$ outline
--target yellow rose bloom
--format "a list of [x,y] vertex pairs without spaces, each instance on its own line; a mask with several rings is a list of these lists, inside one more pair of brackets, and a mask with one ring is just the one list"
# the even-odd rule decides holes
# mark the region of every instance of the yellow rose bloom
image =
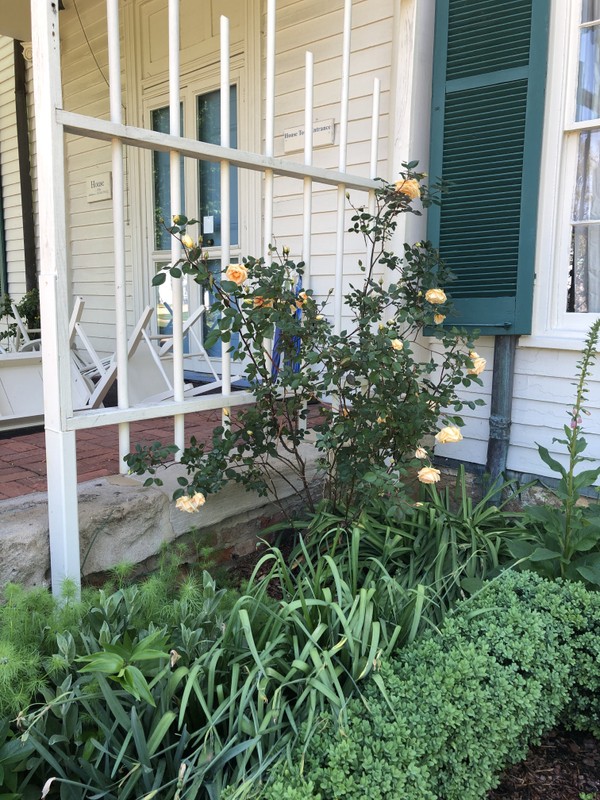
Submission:
[[176,500],[176,507],[180,510],[189,513],[193,513],[197,511],[205,504],[206,500],[205,496],[202,493],[198,492],[191,496],[182,496]]
[[180,221],[181,223],[183,218],[181,215],[177,214],[173,216],[173,222],[175,225],[179,225]]
[[427,291],[425,296],[426,301],[432,304],[442,304],[447,301],[447,297],[445,293],[442,289],[436,288],[432,288]]
[[425,467],[418,471],[417,475],[418,479],[421,483],[428,484],[432,484],[437,483],[440,479],[441,475],[440,470],[432,467]]
[[260,296],[253,298],[253,303],[254,307],[259,308],[273,308],[273,299],[266,299]]
[[303,291],[298,294],[297,298],[296,303],[297,308],[302,308],[305,303],[309,300],[309,297],[305,291]]
[[391,345],[394,350],[398,351],[402,351],[403,349],[403,344],[401,340],[399,339],[395,339],[391,341]]
[[414,453],[414,457],[418,459],[424,459],[428,457],[428,454],[424,447],[417,447],[417,448]]
[[384,416],[378,416],[376,420],[377,423],[380,424],[384,424],[386,421],[386,417]]
[[434,320],[435,324],[439,324],[443,323],[446,317],[445,315],[441,314],[435,314],[434,316]]
[[230,264],[227,268],[225,272],[226,279],[235,283],[239,286],[247,280],[248,276],[247,270],[245,266],[240,264]]
[[485,369],[487,364],[486,359],[479,356],[477,352],[472,351],[468,354],[470,358],[473,363],[473,367],[467,370],[468,374],[476,375],[480,375]]
[[436,441],[441,444],[454,443],[461,441],[463,437],[458,427],[453,425],[442,428],[435,436]]
[[184,246],[188,249],[191,249],[195,247],[195,243],[193,239],[187,234],[183,236],[182,235],[181,241]]
[[395,183],[395,190],[397,193],[401,193],[407,196],[412,200],[420,197],[420,187],[418,181],[415,179],[408,179],[404,180],[400,180]]

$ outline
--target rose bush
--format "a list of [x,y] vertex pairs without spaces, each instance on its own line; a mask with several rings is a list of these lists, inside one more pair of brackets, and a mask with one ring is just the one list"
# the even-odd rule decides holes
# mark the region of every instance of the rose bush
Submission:
[[[417,197],[425,207],[433,200],[411,163],[396,184],[382,184],[377,191],[374,214],[362,206],[353,206],[352,231],[364,237],[369,257],[359,264],[364,278],[345,295],[347,327],[337,334],[327,316],[330,297],[316,297],[310,287],[302,287],[303,264],[292,261],[287,248],[271,250],[271,264],[253,257],[227,267],[219,283],[210,269],[200,243],[186,250],[181,260],[155,277],[154,284],[186,274],[214,295],[210,316],[218,321],[204,344],[208,347],[219,341],[230,348],[232,360],[240,362],[256,403],[230,415],[228,425],[216,427],[210,447],[193,440],[180,459],[190,474],[175,495],[210,495],[232,480],[262,494],[275,492],[275,478],[287,480],[303,496],[309,509],[314,509],[318,496],[309,478],[304,442],[309,434],[316,448],[325,496],[336,506],[347,509],[375,494],[396,493],[405,481],[436,482],[440,472],[422,462],[429,457],[422,445],[423,436],[434,434],[442,423],[438,441],[459,442],[462,421],[458,415],[463,405],[473,406],[483,401],[461,401],[456,390],[481,380],[467,371],[477,369],[468,335],[442,323],[453,311],[443,288],[452,279],[431,243],[405,244],[400,255],[388,249],[400,214],[421,212],[414,206]],[[127,459],[136,473],[156,464],[156,453],[140,448]],[[427,325],[442,346],[438,357],[416,345]],[[169,232],[183,241],[196,221],[180,216]],[[320,403],[321,418],[310,429],[307,424],[309,404]],[[274,341],[273,349],[267,351],[264,343]]]

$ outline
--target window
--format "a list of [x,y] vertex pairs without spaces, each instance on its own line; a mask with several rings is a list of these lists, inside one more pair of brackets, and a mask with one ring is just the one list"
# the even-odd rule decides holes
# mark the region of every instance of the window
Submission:
[[550,51],[538,222],[533,336],[521,344],[562,349],[579,349],[594,316],[600,313],[600,0],[554,0],[551,4]]
[[[220,165],[213,162],[199,161],[198,166],[198,177],[200,218],[203,238],[206,243],[213,246],[221,246],[221,225],[220,212],[221,204]],[[214,91],[197,97],[197,138],[201,141],[218,144],[221,138],[220,123],[220,91]],[[230,241],[232,246],[239,245],[238,178],[238,167],[230,166]],[[237,149],[237,88],[234,84],[230,89],[230,146]]]
[[575,123],[584,123],[573,136],[577,138],[577,163],[572,212],[572,243],[570,253],[570,283],[567,302],[567,311],[574,313],[600,313],[600,0],[583,0],[579,28],[579,52],[575,115]]
[[[208,252],[211,269],[220,273],[220,248],[222,240],[221,209],[220,164],[181,158],[182,213],[200,220],[200,225],[190,229],[190,236],[202,236],[204,247]],[[171,242],[170,235],[165,228],[171,217],[169,153],[153,152],[153,252],[152,259],[155,271],[169,262]],[[220,143],[220,90],[198,93],[190,89],[184,91],[181,116],[182,136],[189,136],[191,130],[199,140],[215,144]],[[240,259],[238,169],[230,166],[230,239],[233,262]],[[168,281],[159,287],[156,298],[159,334],[168,334],[172,325],[170,286]],[[183,277],[184,319],[188,317],[190,310],[204,303],[204,288]],[[238,102],[237,84],[230,87],[230,140],[232,148],[238,146],[237,106]],[[154,131],[169,132],[169,107],[162,106],[151,110],[151,124]],[[203,341],[214,322],[205,315],[195,334]],[[219,359],[222,346],[218,343],[211,348],[209,357]],[[201,357],[196,365],[198,369],[205,369]],[[188,337],[185,343],[187,353],[191,346]]]
[[[170,224],[171,193],[170,184],[170,156],[168,152],[154,151],[153,156],[154,225],[154,249],[158,251],[167,251],[171,248],[170,236],[165,227]],[[169,133],[170,125],[170,116],[168,106],[151,111],[152,121],[152,130],[163,133]],[[180,158],[182,195],[180,199],[181,211],[185,214],[184,171],[184,159]],[[183,105],[181,109],[180,122],[181,129],[183,132]]]

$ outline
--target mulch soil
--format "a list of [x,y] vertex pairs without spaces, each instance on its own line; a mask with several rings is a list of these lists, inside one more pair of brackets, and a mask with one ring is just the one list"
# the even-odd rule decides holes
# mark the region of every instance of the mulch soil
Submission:
[[510,768],[503,774],[501,784],[488,795],[488,800],[600,800],[600,742],[589,735],[567,732],[559,728],[545,737],[540,746],[532,748],[526,760]]
[[[526,760],[507,769],[503,775],[497,788],[488,794],[488,800],[600,800],[600,742],[590,735],[557,729],[546,736],[539,746],[531,749]],[[262,552],[258,552],[235,560],[228,570],[231,580],[238,585],[244,584],[250,577]],[[280,537],[278,545],[286,559],[293,548],[293,536]],[[271,592],[274,598],[278,599],[277,587],[273,585]]]

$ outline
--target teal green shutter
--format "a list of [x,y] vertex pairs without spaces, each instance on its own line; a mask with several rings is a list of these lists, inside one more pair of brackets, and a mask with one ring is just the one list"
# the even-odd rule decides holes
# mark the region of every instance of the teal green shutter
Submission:
[[430,172],[432,179],[440,177],[449,183],[449,192],[443,196],[442,205],[429,210],[428,235],[457,278],[448,287],[458,314],[447,321],[460,326],[479,328],[482,334],[530,334],[540,162],[543,122],[550,0],[436,0]]

